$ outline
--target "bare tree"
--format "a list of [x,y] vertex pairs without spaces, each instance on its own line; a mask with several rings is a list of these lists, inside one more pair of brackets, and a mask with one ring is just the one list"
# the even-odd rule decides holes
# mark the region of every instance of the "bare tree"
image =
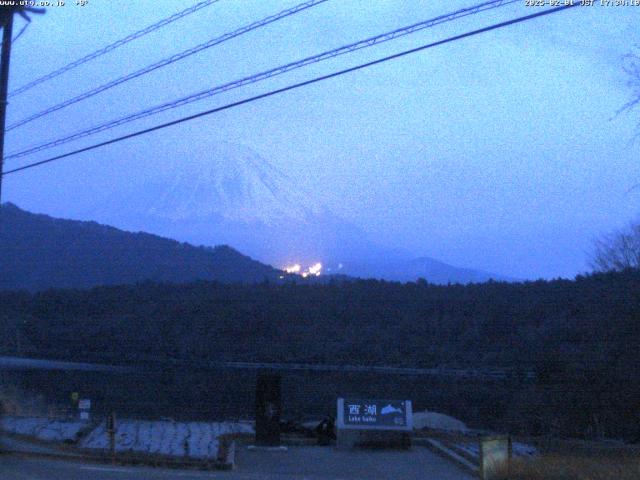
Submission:
[[592,256],[591,263],[592,268],[596,271],[619,271],[631,268],[636,269],[640,269],[640,223],[633,223],[626,228],[600,238],[594,242],[594,252]]
[[623,57],[623,69],[627,76],[627,86],[632,90],[632,95],[630,100],[618,110],[617,115],[625,111],[632,109],[640,103],[640,46],[637,46],[634,52],[628,54]]
[[[619,271],[631,268],[640,270],[640,222],[636,222],[623,229],[601,237],[594,242],[594,249],[591,260],[591,267],[596,271]],[[632,93],[630,100],[618,110],[616,115],[632,109],[640,105],[640,45],[636,45],[635,50],[623,57],[623,69],[627,76],[627,84]],[[631,188],[637,188],[640,184]],[[637,126],[640,128],[640,121]]]

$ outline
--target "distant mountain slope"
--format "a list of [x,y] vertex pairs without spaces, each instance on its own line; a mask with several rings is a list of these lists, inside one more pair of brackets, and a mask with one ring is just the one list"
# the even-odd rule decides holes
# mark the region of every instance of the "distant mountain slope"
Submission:
[[352,276],[362,278],[389,279],[403,282],[414,281],[420,277],[432,283],[437,284],[460,283],[481,283],[489,280],[502,281],[513,281],[506,277],[479,270],[460,268],[429,257],[422,257],[413,259],[400,257],[396,258],[388,257],[376,261],[362,262],[345,262],[342,269]]
[[69,288],[83,288],[100,285],[131,283],[149,280],[181,283],[201,279],[214,280],[226,283],[256,283],[266,279],[275,280],[281,275],[280,271],[255,261],[227,246],[210,247],[197,247],[145,233],[131,233],[97,223],[58,219],[25,211],[10,203],[5,203],[0,209],[0,289],[18,289],[39,290],[52,287]]

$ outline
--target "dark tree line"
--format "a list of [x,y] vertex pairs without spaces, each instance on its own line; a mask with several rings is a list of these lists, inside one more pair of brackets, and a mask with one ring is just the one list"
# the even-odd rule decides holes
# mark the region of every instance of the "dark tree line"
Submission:
[[[629,439],[638,434],[640,400],[640,273],[636,269],[579,277],[573,280],[438,286],[422,281],[405,284],[376,281],[335,282],[322,285],[278,284],[266,283],[248,286],[200,282],[183,285],[145,283],[132,286],[97,287],[90,290],[52,290],[35,294],[23,292],[0,293],[0,316],[3,320],[3,351],[74,360],[132,363],[153,359],[177,359],[196,363],[217,360],[378,364],[417,367],[502,367],[514,370],[514,381],[493,387],[485,405],[459,394],[459,403],[450,409],[463,412],[472,401],[489,424],[531,433],[624,436]],[[537,374],[533,382],[524,381],[518,373],[532,368]]]

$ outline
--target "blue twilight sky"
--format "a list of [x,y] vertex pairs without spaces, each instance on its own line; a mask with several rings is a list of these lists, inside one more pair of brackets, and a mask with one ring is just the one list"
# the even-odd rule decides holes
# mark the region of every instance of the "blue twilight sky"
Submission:
[[[640,172],[639,143],[633,141],[640,111],[614,115],[631,96],[621,59],[639,43],[640,7],[595,7],[574,9],[425,51],[408,57],[45,166],[6,177],[3,199],[30,210],[63,217],[91,218],[83,208],[97,191],[115,191],[129,181],[140,185],[165,155],[187,155],[192,144],[224,141],[246,145],[292,176],[296,184],[381,242],[460,266],[478,268],[518,278],[569,277],[587,270],[587,257],[594,237],[638,218],[640,207]],[[333,0],[213,48],[7,133],[7,153],[211,86],[479,2],[468,1]],[[66,6],[50,8],[45,16],[35,18],[13,47],[10,90],[153,22],[194,4],[196,0],[90,0],[82,7],[74,0],[66,0]],[[294,0],[223,0],[9,101],[8,124],[111,79],[298,3]],[[138,128],[173,119],[284,85],[534,11],[522,2],[462,19],[237,90],[32,157],[7,161],[6,169]],[[25,24],[17,18],[15,33]]]

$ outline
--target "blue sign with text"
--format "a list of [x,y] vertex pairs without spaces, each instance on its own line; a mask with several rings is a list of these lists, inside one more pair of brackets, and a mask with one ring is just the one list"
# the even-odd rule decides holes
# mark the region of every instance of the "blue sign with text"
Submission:
[[344,428],[351,428],[407,430],[412,428],[411,412],[411,402],[407,400],[386,400],[364,399],[346,399],[340,398],[338,401],[338,426]]

